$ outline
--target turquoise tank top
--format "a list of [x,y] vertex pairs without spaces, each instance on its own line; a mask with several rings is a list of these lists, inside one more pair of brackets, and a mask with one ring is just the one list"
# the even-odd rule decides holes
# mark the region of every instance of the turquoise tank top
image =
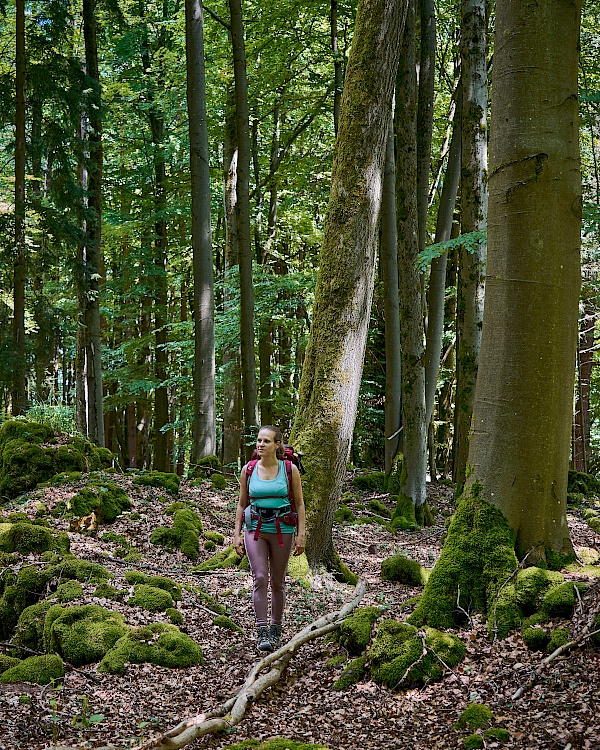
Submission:
[[[289,506],[287,477],[284,460],[279,460],[279,470],[277,476],[271,480],[264,480],[259,478],[257,464],[252,472],[249,483],[249,493],[252,504],[263,508],[275,509]],[[277,532],[275,520],[271,521],[263,521],[261,525],[261,532],[273,533]],[[282,534],[293,534],[296,528],[280,521],[280,526]],[[252,531],[256,529],[258,521],[252,520]]]

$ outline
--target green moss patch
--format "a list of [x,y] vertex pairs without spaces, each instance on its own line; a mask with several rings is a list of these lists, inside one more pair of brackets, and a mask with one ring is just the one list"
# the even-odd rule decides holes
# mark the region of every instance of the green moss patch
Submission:
[[66,532],[56,532],[42,525],[18,520],[16,523],[0,523],[0,550],[10,553],[17,552],[21,554],[38,553],[50,550],[58,550],[64,552],[69,551],[69,538]]
[[243,629],[236,624],[231,618],[225,615],[219,615],[212,620],[213,624],[219,627],[233,631],[243,633]]
[[153,487],[163,489],[169,494],[175,496],[179,493],[180,480],[179,476],[173,473],[154,471],[141,473],[133,478],[133,482],[140,485]]
[[210,455],[202,458],[194,465],[190,466],[190,476],[196,479],[203,479],[210,478],[214,472],[221,472],[223,468],[220,459],[215,455]]
[[381,576],[383,580],[394,581],[406,584],[419,586],[424,585],[427,575],[421,565],[416,561],[408,558],[401,554],[397,554],[383,560],[381,564]]
[[366,672],[366,668],[365,664],[367,656],[363,655],[351,661],[333,685],[333,690],[345,690],[364,679]]
[[215,473],[211,477],[211,484],[212,488],[218,490],[223,490],[227,488],[227,482],[225,477],[223,474]]
[[42,685],[50,684],[53,680],[61,679],[65,674],[65,668],[61,658],[55,654],[50,654],[39,656],[33,656],[23,660],[13,667],[5,671],[0,678],[0,682],[4,683],[17,682],[30,682]]
[[71,580],[60,584],[55,593],[53,598],[56,598],[59,603],[66,603],[75,600],[83,595],[83,586],[77,581]]
[[530,567],[518,571],[516,578],[515,588],[516,602],[521,608],[524,614],[531,614],[537,611],[541,604],[543,597],[550,588],[559,585],[564,581],[563,576],[559,573],[554,571],[550,571],[535,567]]
[[522,632],[522,636],[524,641],[530,650],[535,651],[541,651],[545,650],[550,639],[550,636],[547,631],[542,625],[548,620],[544,615],[539,614],[535,614],[523,621]]
[[466,750],[476,750],[485,746],[482,736],[476,733],[473,733],[465,738],[463,741],[463,745]]
[[318,744],[312,744],[299,741],[295,741],[288,738],[281,738],[277,737],[264,741],[260,741],[251,739],[238,743],[226,746],[225,750],[328,750],[328,747]]
[[205,531],[201,533],[205,540],[213,542],[215,545],[219,545],[223,544],[225,538],[223,534],[215,531]]
[[21,660],[18,658],[9,656],[4,654],[0,654],[0,674],[13,667],[20,663]]
[[238,566],[242,558],[239,557],[235,551],[232,544],[199,565],[195,566],[194,571],[200,572],[204,571]]
[[164,576],[149,576],[139,571],[127,571],[125,577],[126,581],[131,584],[145,584],[168,592],[174,600],[181,600],[182,590],[180,584]]
[[570,619],[573,614],[575,606],[578,600],[576,588],[581,592],[585,591],[585,584],[578,583],[566,582],[552,588],[547,592],[543,599],[540,610],[548,619],[555,618],[565,618]]
[[145,584],[139,584],[134,587],[135,594],[128,599],[127,603],[131,606],[137,606],[148,611],[154,612],[163,611],[173,607],[173,600],[169,592],[153,586]]
[[165,612],[171,623],[175,625],[180,625],[184,623],[184,618],[181,612],[177,608],[171,607],[173,608],[166,608]]
[[492,711],[485,705],[477,703],[471,703],[461,714],[457,722],[455,723],[454,728],[458,730],[467,728],[472,729],[477,729],[492,721],[494,717]]
[[169,549],[179,549],[191,560],[196,560],[199,552],[199,533],[203,531],[202,521],[196,512],[188,507],[174,509],[172,528],[160,526],[155,529],[150,538],[151,543]]
[[420,685],[441,679],[445,670],[444,664],[450,667],[455,666],[464,658],[466,651],[464,645],[456,636],[426,627],[424,639],[419,636],[419,631],[413,626],[393,620],[385,620],[379,623],[376,636],[368,653],[371,664],[371,676],[374,681],[395,690],[414,684]]
[[600,496],[600,481],[593,475],[573,470],[569,470],[568,475],[568,493],[578,493],[587,497],[593,495]]
[[74,666],[89,664],[100,660],[129,630],[122,615],[97,605],[91,605],[63,608],[58,605],[50,608],[46,616],[44,631],[44,639],[45,647],[48,652],[56,652],[63,656],[65,660]]
[[378,607],[371,606],[357,609],[354,613],[341,624],[336,636],[338,643],[347,650],[349,654],[357,656],[363,653],[370,642],[373,625],[381,616],[382,610]]
[[487,740],[496,741],[503,743],[507,743],[510,739],[510,732],[504,728],[498,727],[493,727],[485,731],[484,736]]
[[464,623],[464,612],[478,611],[486,613],[502,637],[520,622],[520,614],[516,602],[511,602],[506,590],[501,604],[496,601],[499,589],[513,573],[518,564],[513,546],[513,536],[505,516],[495,507],[481,497],[481,485],[474,484],[460,502],[449,526],[448,532],[441,555],[429,577],[420,602],[415,610],[409,617],[409,622],[419,626],[426,623],[437,628],[452,628]]
[[119,639],[115,645],[104,657],[97,668],[100,673],[124,674],[127,663],[143,663],[147,662],[170,668],[183,668],[203,663],[203,657],[201,647],[188,636],[180,632],[177,626],[161,623],[154,624],[136,629]]
[[353,477],[352,482],[353,486],[362,491],[383,491],[384,489],[386,478],[384,472],[379,471]]
[[113,482],[108,480],[88,482],[87,486],[74,495],[70,501],[70,508],[74,515],[82,517],[94,512],[100,521],[110,523],[114,521],[122,512],[131,509],[131,502],[126,492]]
[[553,630],[551,634],[550,639],[547,645],[546,649],[548,653],[552,653],[558,648],[564,645],[570,641],[569,631],[565,628],[560,627]]
[[342,504],[336,511],[334,517],[336,522],[340,523],[349,522],[353,521],[355,517],[352,510],[346,505]]

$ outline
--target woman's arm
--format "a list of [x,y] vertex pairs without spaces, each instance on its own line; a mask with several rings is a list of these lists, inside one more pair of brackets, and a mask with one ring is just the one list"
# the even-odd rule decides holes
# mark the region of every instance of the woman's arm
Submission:
[[294,502],[298,516],[298,524],[293,553],[296,557],[305,551],[306,538],[306,521],[305,508],[300,474],[298,468],[292,464],[292,483]]
[[238,555],[242,557],[245,553],[243,537],[244,512],[249,503],[247,490],[246,465],[242,469],[240,477],[240,490],[238,504],[236,510],[236,514],[234,531],[233,544],[235,550]]

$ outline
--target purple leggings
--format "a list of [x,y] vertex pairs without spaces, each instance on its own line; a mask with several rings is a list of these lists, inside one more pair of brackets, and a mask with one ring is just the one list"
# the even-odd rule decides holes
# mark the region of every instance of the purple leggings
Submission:
[[283,534],[283,547],[279,546],[278,535],[274,533],[259,532],[259,538],[255,540],[253,531],[246,531],[244,537],[246,553],[252,570],[254,582],[253,589],[253,602],[257,626],[268,625],[268,585],[270,580],[271,592],[271,621],[276,624],[281,624],[285,605],[285,587],[284,582],[287,565],[291,552],[294,534]]

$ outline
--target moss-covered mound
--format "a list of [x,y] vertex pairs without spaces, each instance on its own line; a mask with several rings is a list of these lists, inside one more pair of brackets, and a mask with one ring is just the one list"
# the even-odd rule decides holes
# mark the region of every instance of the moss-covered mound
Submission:
[[424,585],[426,581],[426,572],[418,562],[408,558],[403,555],[399,554],[384,559],[381,564],[381,575],[384,580],[393,581],[416,586]]
[[59,585],[53,597],[60,603],[68,603],[78,598],[83,595],[83,587],[78,581],[70,580]]
[[182,592],[180,584],[166,577],[160,576],[149,576],[139,571],[127,571],[125,577],[127,582],[133,585],[138,584],[145,584],[168,592],[174,600],[180,600]]
[[50,570],[53,576],[63,579],[77,580],[81,582],[99,582],[111,578],[111,575],[105,567],[98,563],[94,563],[78,558],[73,555],[66,555],[51,566]]
[[524,620],[522,628],[522,636],[524,641],[530,650],[535,651],[541,651],[545,650],[550,640],[550,635],[542,625],[548,620],[544,615],[538,613]]
[[55,654],[50,654],[39,656],[32,656],[20,662],[15,666],[3,672],[0,678],[0,682],[4,683],[17,682],[30,682],[42,685],[48,684],[54,680],[64,677],[65,673],[65,667],[60,657]]
[[64,608],[58,604],[49,609],[45,619],[44,630],[44,642],[46,651],[59,653],[74,667],[99,661],[129,630],[122,615],[97,605],[89,605]]
[[5,422],[0,429],[0,497],[10,499],[32,489],[60,472],[90,471],[111,465],[112,453],[106,449],[97,447],[82,437],[60,435],[47,425],[28,420],[16,419]]
[[372,606],[357,609],[353,614],[342,623],[336,635],[339,644],[348,651],[351,655],[358,656],[364,652],[370,642],[373,625],[381,616],[382,610],[378,607]]
[[173,607],[173,600],[169,592],[153,586],[141,583],[134,586],[134,595],[126,601],[131,606],[137,606],[148,611],[155,612],[164,611]]
[[568,493],[579,493],[587,497],[588,496],[593,495],[600,496],[600,480],[593,475],[573,470],[569,470],[568,475]]
[[195,511],[186,507],[176,509],[173,515],[173,527],[158,526],[151,535],[150,543],[170,549],[179,549],[191,560],[196,560],[199,552],[199,534],[203,531],[202,521]]
[[362,475],[355,476],[352,481],[353,486],[360,490],[367,491],[383,491],[384,489],[386,477],[385,476],[385,472],[378,471]]
[[235,567],[241,563],[243,559],[238,556],[232,545],[229,546],[199,565],[195,566],[193,570],[199,572],[222,568]]
[[492,721],[494,717],[492,711],[485,705],[477,703],[471,703],[461,714],[454,726],[457,730],[466,728],[473,729],[477,729]]
[[9,656],[0,652],[0,674],[13,667],[17,665],[21,660],[18,658]]
[[38,553],[50,550],[58,550],[64,552],[69,551],[69,538],[66,532],[56,532],[39,523],[34,523],[27,521],[20,520],[14,523],[0,523],[0,550],[10,553],[15,552],[23,554]]
[[214,472],[222,472],[223,467],[221,462],[216,455],[210,455],[202,458],[195,464],[190,466],[190,477],[196,479],[201,479],[210,478]]
[[234,622],[231,618],[226,615],[219,615],[212,619],[213,624],[219,627],[233,631],[243,633],[243,629]]
[[262,741],[251,739],[238,743],[226,746],[225,750],[328,750],[328,747],[318,744],[312,744],[299,741],[295,741],[288,738],[278,737]]
[[42,651],[44,647],[44,625],[46,616],[50,608],[54,606],[54,602],[47,600],[43,600],[26,608],[20,614],[12,641],[16,645],[22,646],[37,651]]
[[364,655],[351,661],[344,670],[333,686],[333,690],[345,690],[349,687],[361,681],[365,677],[366,671],[366,656]]
[[101,661],[98,667],[99,672],[123,675],[128,663],[142,663],[147,662],[170,668],[183,668],[198,664],[203,664],[203,657],[201,647],[188,636],[180,632],[176,626],[162,623],[155,623],[131,631],[120,639]]
[[410,625],[393,620],[385,620],[379,623],[376,636],[368,653],[371,664],[371,676],[374,681],[395,690],[414,684],[420,685],[440,679],[444,675],[445,665],[450,667],[455,666],[464,658],[466,651],[464,644],[454,635],[441,632],[432,628],[425,628],[425,636],[421,639],[418,629]]
[[505,586],[498,602],[496,597],[500,589],[518,566],[513,546],[513,536],[505,517],[500,510],[481,498],[481,487],[474,484],[460,501],[451,522],[440,558],[430,575],[419,604],[409,618],[409,622],[418,626],[425,624],[438,628],[452,628],[464,623],[464,612],[477,611],[486,613],[501,637],[520,623],[520,614],[514,598],[514,586]]
[[571,618],[573,614],[575,606],[578,600],[576,589],[581,593],[585,591],[586,585],[581,583],[566,582],[550,589],[546,594],[543,599],[540,610],[548,619],[556,617],[561,618]]
[[0,638],[4,639],[9,636],[16,624],[20,615],[25,609],[38,601],[52,575],[50,570],[33,566],[25,566],[15,573],[10,570],[4,570],[0,576]]
[[558,571],[550,571],[536,567],[530,567],[518,571],[516,576],[515,589],[516,601],[524,614],[529,615],[539,610],[543,597],[549,589],[560,584],[564,581],[563,576]]
[[125,491],[109,480],[89,481],[87,486],[74,495],[69,502],[70,509],[75,516],[84,517],[94,512],[100,521],[112,523],[122,512],[131,509],[131,502]]
[[148,471],[140,474],[134,477],[133,482],[144,486],[149,486],[163,489],[169,494],[175,496],[179,493],[180,479],[177,474],[157,471]]

